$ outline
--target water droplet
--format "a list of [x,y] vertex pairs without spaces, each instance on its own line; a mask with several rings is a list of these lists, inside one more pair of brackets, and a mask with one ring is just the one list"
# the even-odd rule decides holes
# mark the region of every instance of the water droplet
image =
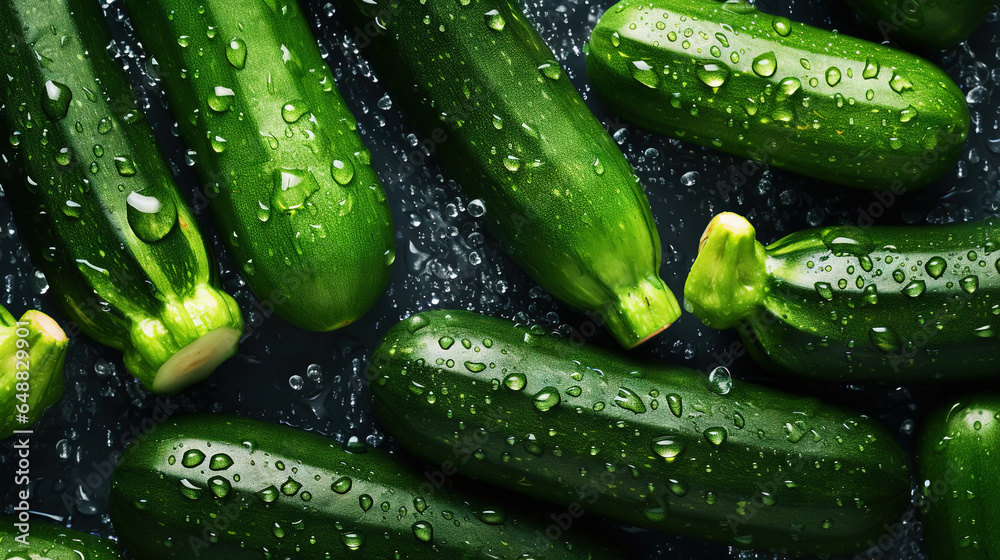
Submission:
[[644,413],[646,412],[646,408],[640,396],[630,389],[624,387],[620,387],[614,401],[615,404],[621,408],[631,411],[636,414]]
[[567,394],[572,397],[579,397],[582,393],[582,388],[578,386],[572,386],[566,389]]
[[841,74],[840,70],[836,67],[831,66],[827,70],[825,74],[826,80],[829,86],[836,86],[841,80]]
[[467,370],[474,373],[478,373],[484,371],[487,367],[487,365],[483,363],[477,362],[466,361],[464,364]]
[[309,109],[309,108],[305,101],[296,99],[286,102],[281,109],[281,114],[284,121],[290,124],[299,120]]
[[232,458],[226,454],[215,454],[211,459],[209,468],[214,471],[222,471],[227,469],[234,464]]
[[227,46],[226,51],[226,58],[233,67],[237,69],[244,69],[247,56],[247,47],[245,43],[242,39],[234,37]]
[[114,162],[117,172],[124,177],[130,177],[135,175],[137,171],[134,161],[130,158],[125,156],[119,156],[114,158]]
[[344,545],[350,550],[357,550],[364,544],[364,540],[363,536],[355,532],[345,532],[341,534],[341,539]]
[[210,110],[217,113],[222,113],[228,111],[232,108],[235,97],[235,92],[229,88],[221,86],[216,86],[213,93],[209,98],[207,103]]
[[974,275],[970,275],[965,277],[960,280],[960,284],[963,290],[968,293],[971,294],[975,293],[979,286],[979,280],[978,276]]
[[67,115],[70,102],[72,98],[72,93],[69,87],[64,84],[50,80],[45,82],[43,91],[41,97],[41,106],[43,111],[48,118],[54,121],[60,120]]
[[444,336],[439,339],[439,345],[442,349],[447,350],[451,348],[455,341],[452,337]]
[[209,488],[214,495],[219,498],[223,498],[228,494],[231,489],[231,484],[225,477],[219,476],[212,476],[208,481]]
[[366,512],[370,510],[373,504],[373,498],[368,494],[361,494],[359,497],[359,505],[363,512]]
[[899,74],[894,72],[889,82],[890,87],[897,93],[901,93],[906,90],[913,88],[911,82]]
[[498,10],[494,9],[485,13],[484,16],[485,23],[492,29],[496,31],[502,31],[505,26],[505,20]]
[[669,506],[662,498],[655,494],[651,494],[647,499],[644,505],[643,512],[646,518],[654,522],[660,522],[666,520],[670,513]]
[[799,79],[794,77],[789,77],[782,80],[779,84],[779,98],[785,98],[790,97],[799,91],[801,87],[801,83]]
[[824,299],[828,301],[833,299],[833,291],[832,287],[829,283],[825,282],[816,282],[814,286],[818,294]]
[[433,537],[433,527],[429,522],[423,521],[417,521],[412,526],[413,535],[419,540],[423,542],[430,542]]
[[528,434],[528,435],[523,442],[524,449],[530,454],[535,456],[539,456],[543,455],[544,451],[543,447],[534,434]]
[[726,395],[731,391],[733,384],[731,375],[729,370],[725,366],[720,366],[715,368],[709,373],[707,386],[711,392],[720,395]]
[[314,176],[311,172],[292,169],[282,169],[274,171],[274,188],[272,198],[272,205],[279,210],[286,213],[292,213],[304,206],[308,198],[319,190],[319,186]]
[[726,441],[728,434],[727,430],[723,427],[712,427],[707,429],[703,433],[704,438],[715,445],[720,445]]
[[334,180],[341,185],[346,185],[350,183],[354,176],[354,165],[349,161],[344,161],[335,159],[332,163],[331,169]]
[[876,79],[880,70],[880,66],[877,60],[873,57],[869,56],[866,60],[865,66],[862,72],[863,79]]
[[206,457],[204,453],[196,449],[186,451],[182,458],[182,465],[188,468],[192,468],[196,467],[202,463]]
[[918,116],[918,112],[916,108],[911,105],[904,109],[900,113],[899,120],[904,123],[909,122],[913,119]]
[[210,140],[210,144],[213,150],[217,153],[221,153],[225,151],[226,147],[227,140],[219,135],[213,135]]
[[595,158],[595,160],[592,166],[594,170],[596,175],[603,175],[605,168],[603,164],[599,158]]
[[869,331],[869,338],[872,344],[880,350],[886,353],[898,353],[901,349],[901,342],[896,332],[892,329],[888,327],[872,327]]
[[744,416],[740,412],[736,411],[733,415],[734,426],[739,429],[743,429],[746,423]]
[[727,66],[713,63],[700,65],[697,70],[697,74],[700,80],[706,85],[716,90],[724,84],[729,75],[729,70]]
[[660,84],[660,78],[658,74],[652,66],[646,62],[641,60],[634,60],[629,67],[632,77],[638,82],[649,88],[655,89]]
[[282,484],[280,489],[283,494],[287,496],[294,496],[302,488],[302,484],[290,477]]
[[671,437],[661,437],[653,440],[652,449],[656,454],[670,462],[671,462],[684,450],[684,445]]
[[617,32],[613,32],[611,36],[611,42],[613,46],[618,47],[620,44],[620,36]]
[[777,61],[774,52],[770,51],[755,57],[752,63],[752,70],[758,75],[762,77],[770,77],[777,71]]
[[190,43],[190,37],[185,35],[180,35],[177,40],[178,45],[184,48],[188,47]]
[[830,519],[826,519],[822,521],[821,526],[824,529],[829,529],[833,527],[833,521]]
[[278,497],[278,490],[275,486],[271,485],[256,493],[263,502],[268,503],[274,502]]
[[181,494],[189,499],[196,500],[201,498],[205,492],[205,488],[200,487],[190,480],[186,478],[184,478],[179,481],[179,486]]
[[509,389],[515,391],[519,391],[523,389],[526,384],[526,376],[521,373],[511,373],[504,377],[504,385]]
[[502,525],[505,521],[505,515],[502,510],[490,508],[474,512],[474,516],[482,522],[488,525]]
[[777,34],[782,37],[787,37],[792,31],[792,24],[790,20],[784,17],[775,17],[772,21],[772,27]]
[[561,402],[558,389],[552,386],[547,386],[534,396],[534,407],[540,411],[546,412]]
[[562,70],[558,63],[553,61],[554,62],[545,63],[539,66],[538,69],[542,75],[551,80],[557,80],[561,78],[562,74]]
[[942,276],[947,266],[947,262],[943,258],[935,256],[928,260],[925,266],[926,271],[931,277],[936,279]]
[[467,209],[469,213],[472,217],[478,218],[483,216],[486,212],[486,207],[484,202],[480,199],[474,199],[467,204]]
[[521,163],[519,158],[513,155],[508,155],[503,162],[504,166],[508,171],[512,172],[516,172],[519,170]]
[[715,37],[720,44],[724,48],[729,48],[730,44],[726,35],[721,32],[715,33]]
[[682,397],[676,393],[672,393],[667,395],[668,407],[673,415],[679,418],[682,413]]
[[139,192],[133,191],[127,197],[126,219],[136,237],[148,243],[152,243],[163,239],[173,228],[177,220],[177,210],[173,197],[169,195],[158,197],[144,195]]
[[262,201],[258,201],[257,217],[261,222],[265,222],[269,219],[270,215],[270,207]]

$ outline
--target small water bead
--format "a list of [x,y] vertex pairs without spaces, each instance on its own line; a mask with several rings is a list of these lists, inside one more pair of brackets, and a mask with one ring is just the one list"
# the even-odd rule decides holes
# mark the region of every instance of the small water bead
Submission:
[[484,21],[490,28],[496,31],[502,31],[505,26],[505,20],[498,10],[494,9],[489,11],[484,14]]
[[114,164],[119,175],[126,177],[134,176],[137,172],[135,162],[130,157],[124,156],[119,156],[114,158]]
[[947,263],[943,258],[935,256],[928,260],[925,266],[925,269],[930,276],[936,279],[941,277],[946,269]]
[[509,389],[515,391],[519,391],[523,389],[526,384],[527,380],[525,375],[521,373],[511,373],[504,377],[504,385]]
[[224,471],[234,464],[232,458],[226,454],[217,454],[212,456],[210,461],[209,468],[214,471]]
[[553,61],[554,62],[545,63],[539,66],[538,69],[542,76],[551,80],[557,80],[561,78],[562,74],[562,70],[557,62]]
[[869,331],[869,338],[871,343],[877,348],[883,352],[888,353],[896,353],[900,352],[902,345],[898,335],[894,330],[888,327],[872,327]]
[[728,436],[728,431],[723,427],[712,427],[707,429],[703,433],[704,438],[715,445],[720,445],[725,442]]
[[413,535],[420,541],[425,542],[430,542],[433,538],[433,527],[429,522],[423,521],[417,521],[411,527]]
[[444,336],[439,339],[439,345],[442,349],[446,350],[450,349],[455,342],[453,338],[448,336]]
[[684,445],[680,442],[671,437],[661,437],[653,440],[652,445],[652,449],[654,453],[670,462],[674,461],[681,453],[684,449]]
[[364,539],[361,534],[354,532],[343,532],[341,536],[342,543],[350,550],[354,551],[359,549],[364,543]]
[[290,124],[299,120],[309,109],[308,105],[303,100],[291,100],[284,104],[281,109],[281,114],[284,121]]
[[225,497],[231,491],[231,483],[225,478],[221,476],[215,476],[208,479],[209,488],[214,495],[219,498]]
[[671,412],[674,416],[679,418],[682,413],[682,397],[676,393],[672,393],[667,395],[667,400],[668,406]]
[[505,515],[502,510],[493,508],[487,508],[479,511],[475,511],[474,514],[480,521],[488,525],[502,525],[505,521]]
[[786,37],[792,33],[792,23],[788,18],[782,17],[775,17],[772,21],[772,28],[780,37]]
[[348,185],[354,177],[355,171],[353,164],[348,160],[344,160],[334,159],[331,165],[332,176],[337,183],[341,185]]
[[279,494],[278,490],[275,486],[271,485],[257,492],[258,497],[265,503],[269,503],[273,502],[278,498]]
[[200,499],[205,493],[205,488],[199,487],[192,481],[186,478],[184,478],[179,481],[179,490],[184,497],[194,500]]
[[621,408],[628,410],[636,414],[644,413],[646,412],[646,408],[640,396],[630,389],[625,387],[620,387],[613,403]]
[[242,39],[234,37],[227,46],[226,51],[226,57],[229,63],[236,69],[243,69],[245,66],[247,55],[247,48],[246,44]]
[[368,494],[363,494],[359,496],[359,505],[363,512],[369,511],[373,505],[373,498]]
[[731,373],[725,366],[720,366],[713,369],[709,374],[707,386],[711,392],[720,395],[726,395],[731,391],[733,384]]
[[281,489],[282,494],[289,496],[293,496],[298,493],[302,486],[302,484],[290,477],[282,484]]
[[867,80],[877,78],[880,70],[880,66],[877,60],[873,57],[869,56],[866,60],[864,68],[862,72],[862,77]]
[[191,468],[199,466],[206,458],[205,454],[199,450],[195,449],[191,449],[184,453],[181,463],[184,467]]
[[762,77],[769,77],[773,75],[777,69],[777,61],[774,52],[769,51],[754,58],[752,65],[753,72]]
[[41,97],[41,106],[43,111],[48,118],[54,121],[62,119],[66,116],[72,97],[72,92],[69,87],[62,83],[49,80],[45,82],[43,91]]
[[697,74],[700,80],[706,85],[716,90],[725,83],[729,75],[729,70],[727,66],[713,63],[700,65],[697,70]]
[[829,301],[833,299],[833,288],[829,283],[825,282],[816,282],[814,286],[817,293],[824,299]]
[[831,66],[827,70],[825,74],[827,84],[832,87],[837,85],[841,80],[841,74],[840,70],[836,67]]
[[658,87],[660,83],[660,78],[659,74],[650,64],[645,61],[635,59],[629,67],[632,76],[636,81],[649,88],[654,89]]
[[971,294],[975,293],[979,286],[979,278],[975,275],[970,275],[965,277],[960,280],[960,284],[962,288],[966,293]]

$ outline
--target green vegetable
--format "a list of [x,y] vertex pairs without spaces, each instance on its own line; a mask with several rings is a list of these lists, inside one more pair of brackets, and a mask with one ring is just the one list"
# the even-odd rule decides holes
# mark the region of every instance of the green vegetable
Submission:
[[998,218],[949,226],[887,227],[836,226],[798,231],[764,248],[755,238],[754,228],[738,214],[724,213],[715,217],[707,228],[685,286],[685,303],[708,326],[720,329],[737,327],[750,354],[766,367],[808,377],[847,382],[872,381],[912,382],[945,381],[990,377],[1000,373],[1000,240],[996,237]]
[[1000,520],[996,515],[995,500],[1000,490],[1000,477],[997,470],[996,452],[1000,445],[1000,396],[986,393],[946,403],[927,418],[918,442],[917,467],[923,489],[923,530],[930,560],[986,560],[994,558],[1000,547]]
[[356,122],[338,92],[304,16],[294,0],[243,1],[220,0],[172,2],[131,0],[125,2],[136,30],[150,56],[158,61],[164,90],[205,190],[200,202],[209,206],[232,257],[252,290],[266,308],[301,328],[325,332],[347,325],[368,311],[385,290],[395,256],[392,220],[384,192],[356,128]]
[[25,524],[13,516],[0,516],[0,558],[16,560],[112,560],[121,558],[113,542],[85,533],[69,529],[53,524],[31,519]]
[[41,415],[43,410],[60,399],[64,386],[64,364],[69,341],[64,332],[52,318],[35,310],[26,311],[18,322],[4,307],[0,307],[0,383],[0,439],[11,436],[14,430],[28,429]]
[[848,0],[848,4],[866,20],[877,28],[885,38],[891,37],[908,46],[925,50],[944,49],[955,45],[969,37],[982,23],[993,4],[992,0]]
[[80,329],[99,342],[123,350],[126,368],[154,392],[174,392],[207,376],[221,362],[235,354],[242,327],[241,313],[234,300],[219,288],[211,256],[142,115],[120,64],[106,53],[110,39],[99,5],[86,0],[0,0],[0,39],[6,47],[5,76],[0,85],[0,120],[7,140],[0,143],[0,174],[20,231],[36,265],[43,271],[57,300],[77,333]]
[[385,427],[401,445],[432,461],[456,460],[456,450],[470,445],[476,459],[457,466],[462,473],[536,497],[583,508],[627,524],[726,543],[738,547],[802,553],[853,553],[865,547],[909,502],[910,483],[906,455],[881,424],[857,413],[730,379],[726,368],[717,368],[709,377],[689,369],[629,361],[600,349],[584,347],[497,319],[459,311],[433,311],[416,315],[392,328],[372,357],[374,406]]
[[646,197],[626,158],[587,108],[550,50],[517,6],[498,0],[399,2],[391,0],[358,0],[357,25],[372,39],[363,51],[392,95],[426,139],[425,143],[470,197],[485,203],[484,222],[510,256],[543,288],[573,307],[596,314],[625,348],[636,346],[674,322],[681,312],[675,299],[658,275],[661,259],[660,242]]
[[126,449],[113,474],[110,502],[111,514],[122,543],[143,560],[207,558],[238,559],[254,557],[305,560],[334,558],[385,559],[571,559],[612,560],[621,556],[577,531],[569,540],[543,538],[545,525],[517,508],[486,503],[446,485],[455,469],[447,462],[422,474],[396,456],[362,447],[349,452],[331,439],[265,422],[223,415],[194,415],[170,420]]
[[967,137],[970,117],[964,94],[946,74],[931,63],[908,53],[759,12],[750,3],[707,0],[655,0],[643,2],[624,0],[607,11],[595,27],[588,46],[587,68],[596,92],[613,111],[650,130],[829,181],[856,187],[901,190],[919,187],[943,175],[955,165]]

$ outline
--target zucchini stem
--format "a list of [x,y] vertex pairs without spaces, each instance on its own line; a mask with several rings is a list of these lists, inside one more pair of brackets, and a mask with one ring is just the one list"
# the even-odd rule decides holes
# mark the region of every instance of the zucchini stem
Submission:
[[618,294],[607,315],[607,328],[625,349],[631,349],[641,344],[667,328],[680,317],[681,312],[680,307],[675,297],[658,276],[652,276],[643,279],[634,287],[623,294]]
[[763,298],[766,254],[763,246],[756,240],[754,227],[743,217],[733,213],[725,212],[714,217],[701,237],[698,255],[687,278],[684,290],[685,308],[694,313],[705,325],[718,329],[730,328],[749,315],[761,302]]

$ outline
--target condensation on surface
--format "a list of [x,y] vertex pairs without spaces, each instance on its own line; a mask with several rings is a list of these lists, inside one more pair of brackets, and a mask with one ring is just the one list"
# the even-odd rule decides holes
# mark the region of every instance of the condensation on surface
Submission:
[[[32,450],[33,510],[67,520],[76,528],[112,534],[107,513],[108,475],[111,463],[127,441],[153,429],[163,415],[209,410],[277,421],[332,437],[346,445],[358,443],[393,447],[372,416],[366,377],[367,356],[389,326],[419,310],[460,307],[536,325],[566,337],[580,331],[589,320],[549,296],[504,256],[483,226],[491,208],[468,199],[421,148],[422,141],[357,52],[353,32],[342,22],[334,5],[314,2],[306,7],[327,61],[353,112],[393,208],[396,230],[396,263],[391,285],[374,310],[355,325],[330,333],[302,333],[274,316],[250,295],[203,209],[197,216],[218,257],[223,285],[240,303],[248,328],[238,356],[222,366],[209,381],[170,398],[148,394],[124,370],[119,353],[80,336],[74,337],[67,362],[65,395],[36,426]],[[727,209],[748,216],[765,242],[804,227],[855,223],[878,212],[878,224],[956,223],[994,214],[1000,209],[1000,98],[1000,39],[996,6],[978,33],[958,47],[928,56],[956,80],[970,103],[973,127],[959,166],[920,193],[884,204],[875,193],[845,189],[653,134],[610,114],[590,92],[583,64],[583,46],[599,16],[613,2],[529,1],[524,7],[572,80],[641,176],[653,209],[663,246],[663,277],[678,296],[704,226],[714,214]],[[186,197],[194,202],[198,181],[190,166],[198,158],[181,145],[157,84],[158,64],[142,56],[120,1],[112,1],[106,8],[116,40],[108,49],[126,64]],[[857,408],[884,421],[910,450],[921,414],[935,402],[933,389],[770,382]],[[18,317],[28,307],[46,311],[66,325],[44,276],[37,272],[20,242],[6,200],[0,196],[0,276],[3,280],[2,302]],[[687,313],[675,326],[634,353],[639,356],[705,370],[736,343],[735,335],[705,328]],[[635,542],[640,557],[684,560],[781,558],[647,532],[628,531],[624,537]],[[878,41],[875,30],[861,26],[840,2],[759,2],[762,10]],[[910,522],[881,558],[897,560],[921,559],[918,523]],[[730,366],[735,378],[768,382],[768,376],[743,355]],[[12,480],[14,467],[7,442],[0,456],[0,480]],[[591,342],[613,347],[610,337],[599,331]],[[8,510],[15,501],[13,487],[2,498]]]

